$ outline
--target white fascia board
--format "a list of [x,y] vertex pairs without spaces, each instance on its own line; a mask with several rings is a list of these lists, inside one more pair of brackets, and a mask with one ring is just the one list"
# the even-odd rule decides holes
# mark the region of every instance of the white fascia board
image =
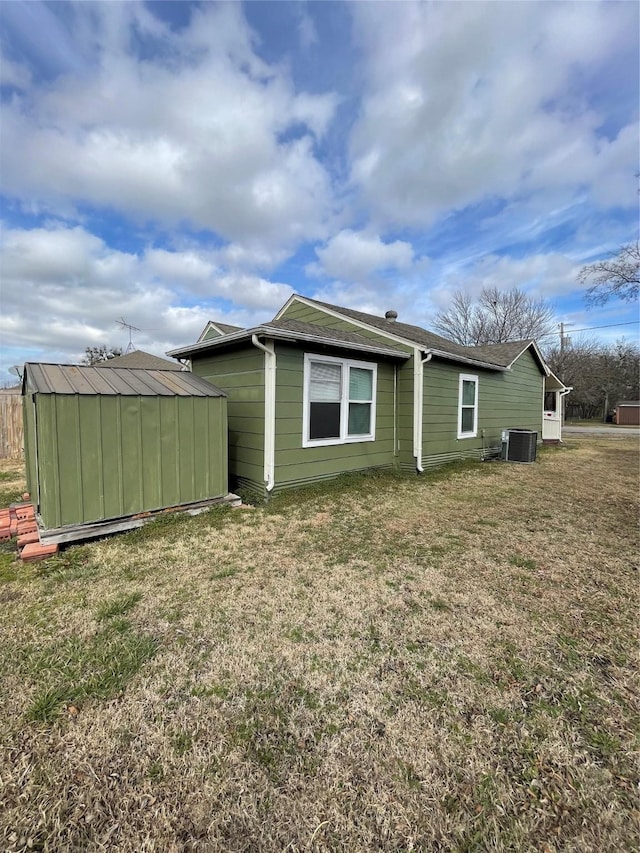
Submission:
[[165,353],[175,358],[184,357],[189,357],[192,353],[204,351],[222,344],[246,338],[250,340],[252,334],[256,333],[265,334],[261,327],[256,327],[252,329],[245,329],[215,338],[188,345],[189,346],[174,349]]
[[515,362],[516,362],[528,348],[533,348],[535,353],[538,358],[545,376],[548,376],[551,372],[535,340],[532,340],[523,347],[523,348],[512,360],[506,368],[510,370]]
[[281,319],[283,315],[291,304],[292,304],[296,301],[302,301],[298,295],[294,293],[290,296],[286,302],[277,313],[273,319],[275,321]]
[[379,346],[346,341],[331,338],[330,334],[323,336],[317,336],[293,331],[278,329],[267,326],[259,326],[204,341],[165,353],[174,357],[184,356],[214,348],[245,339],[250,340],[254,334],[267,336],[276,340],[282,340],[292,342],[300,341],[325,345],[332,345],[347,349],[403,359],[409,358],[409,354],[389,347]]
[[222,334],[220,330],[213,321],[208,321],[197,340],[198,343],[204,341],[205,337],[211,328],[213,328],[221,334]]
[[482,361],[475,359],[446,352],[429,347],[420,347],[426,353],[430,353],[437,357],[473,366],[498,372],[507,372],[511,367],[506,367],[487,362]]

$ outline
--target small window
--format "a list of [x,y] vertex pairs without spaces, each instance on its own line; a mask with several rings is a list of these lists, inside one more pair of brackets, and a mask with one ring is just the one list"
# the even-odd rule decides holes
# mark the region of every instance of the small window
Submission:
[[478,389],[478,376],[460,374],[459,382],[459,403],[458,426],[458,438],[465,438],[476,437],[477,433]]
[[376,364],[305,354],[303,437],[303,446],[311,446],[375,440],[375,412]]

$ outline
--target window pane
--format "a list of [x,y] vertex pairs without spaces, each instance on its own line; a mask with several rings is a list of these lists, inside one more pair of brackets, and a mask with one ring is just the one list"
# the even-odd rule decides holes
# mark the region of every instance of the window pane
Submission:
[[326,402],[311,402],[310,407],[309,430],[309,439],[339,438],[340,434],[340,403]]
[[349,403],[348,432],[349,435],[367,435],[371,433],[371,403]]
[[317,362],[312,362],[310,373],[310,400],[322,402],[334,402],[339,403],[341,396],[341,366],[337,365]]
[[475,403],[475,382],[463,380],[462,403],[465,406],[473,406]]
[[462,432],[474,432],[474,408],[462,408]]
[[373,372],[367,369],[351,367],[349,377],[349,400],[372,401]]

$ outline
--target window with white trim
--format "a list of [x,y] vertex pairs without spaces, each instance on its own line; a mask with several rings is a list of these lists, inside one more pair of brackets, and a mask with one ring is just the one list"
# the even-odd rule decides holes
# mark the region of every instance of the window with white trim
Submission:
[[373,363],[323,356],[305,354],[304,363],[303,428],[303,446],[307,447],[365,441],[375,440],[375,404],[377,373],[377,365]]
[[458,431],[457,438],[469,438],[477,436],[478,402],[478,377],[474,375],[460,374],[459,379]]

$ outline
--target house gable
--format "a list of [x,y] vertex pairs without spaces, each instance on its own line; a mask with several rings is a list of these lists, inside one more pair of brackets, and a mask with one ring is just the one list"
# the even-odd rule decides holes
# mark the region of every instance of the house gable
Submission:
[[376,329],[371,325],[360,320],[343,315],[335,306],[331,306],[294,294],[274,317],[275,321],[286,319],[299,321],[335,330],[356,332],[366,338],[385,344],[392,344],[408,352],[413,352],[415,345],[404,337],[397,334],[392,322],[388,321],[389,329]]
[[201,333],[197,340],[198,343],[215,338],[241,331],[242,327],[232,325],[219,322],[209,321]]

